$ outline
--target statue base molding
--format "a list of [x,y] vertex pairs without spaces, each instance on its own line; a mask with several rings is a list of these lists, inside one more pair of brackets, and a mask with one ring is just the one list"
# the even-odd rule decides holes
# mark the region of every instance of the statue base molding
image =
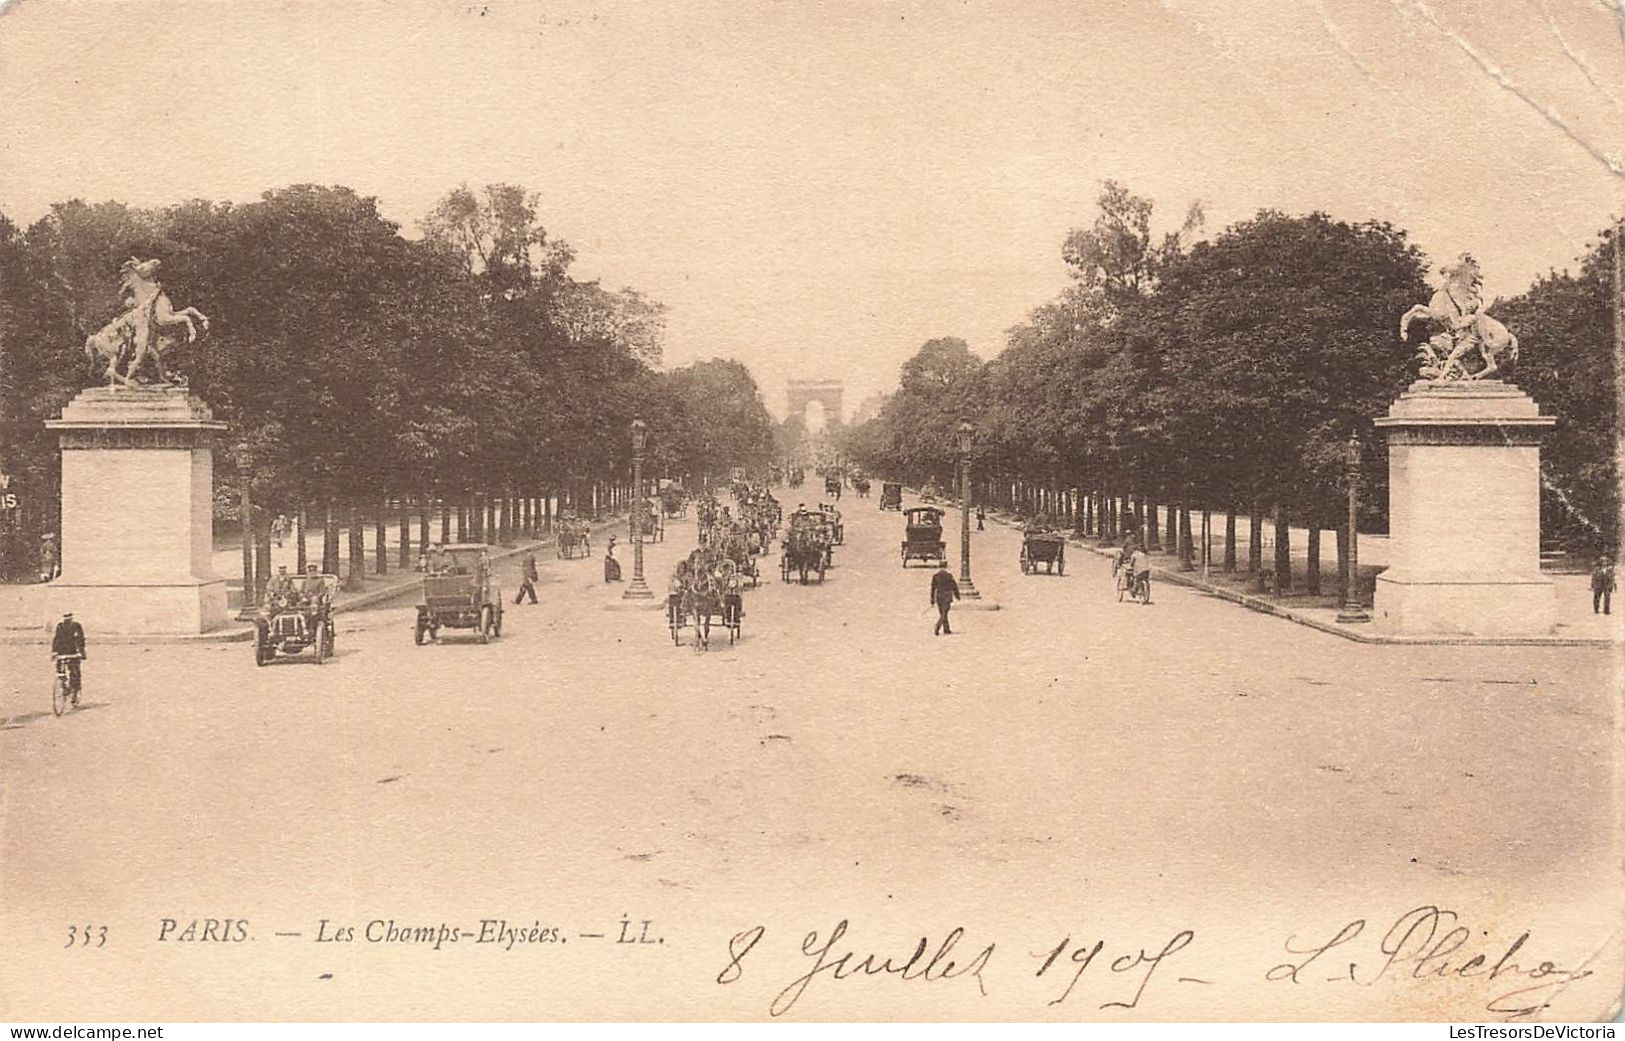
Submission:
[[94,641],[96,634],[198,634],[227,625],[226,584],[212,572],[213,489],[212,446],[214,436],[225,428],[201,401],[177,386],[121,387],[96,387],[79,393],[47,427],[57,432],[62,452],[61,577],[49,585],[52,610],[74,612]]
[[1556,624],[1555,586],[1539,569],[1540,527],[1539,453],[1541,437],[1557,423],[1518,387],[1498,380],[1465,380],[1445,383],[1421,381],[1408,388],[1374,424],[1388,438],[1390,567],[1376,578],[1373,615],[1374,629],[1394,635],[1451,635],[1485,637],[1550,635]]

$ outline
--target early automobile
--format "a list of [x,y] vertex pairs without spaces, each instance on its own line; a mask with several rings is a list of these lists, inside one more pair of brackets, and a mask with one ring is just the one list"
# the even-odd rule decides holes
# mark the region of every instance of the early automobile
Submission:
[[902,510],[902,484],[895,482],[883,482],[879,505],[880,510]]
[[329,574],[311,574],[280,591],[270,592],[255,619],[255,661],[258,666],[268,665],[277,655],[292,656],[310,647],[315,661],[320,664],[334,652],[335,628],[332,616],[332,600],[339,587],[339,577]]
[[1044,529],[1030,529],[1024,532],[1019,561],[1022,573],[1029,575],[1037,573],[1040,565],[1044,566],[1046,574],[1064,575],[1066,535],[1060,531]]
[[423,581],[423,602],[418,606],[415,627],[415,642],[420,645],[427,639],[438,640],[440,628],[473,629],[482,644],[501,635],[503,600],[493,572],[489,546],[483,544],[451,544],[436,547],[431,551]]
[[946,563],[946,545],[942,536],[942,510],[931,506],[916,506],[905,511],[905,537],[901,546],[902,565],[906,568],[911,559],[927,562],[935,561]]

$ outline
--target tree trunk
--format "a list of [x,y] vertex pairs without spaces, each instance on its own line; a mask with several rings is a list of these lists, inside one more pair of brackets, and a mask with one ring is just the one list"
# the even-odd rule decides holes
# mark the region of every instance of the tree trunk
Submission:
[[1227,573],[1235,573],[1237,561],[1236,540],[1236,510],[1232,507],[1226,509],[1225,534],[1225,541],[1223,557],[1223,570]]
[[375,557],[374,572],[380,575],[387,574],[388,569],[387,546],[387,519],[388,505],[386,500],[377,504],[374,520],[374,543]]
[[[451,512],[452,504],[443,494],[438,497],[439,513],[440,543],[443,545],[451,542]],[[428,541],[425,536],[424,543],[426,547]]]
[[1248,571],[1255,575],[1262,570],[1262,544],[1263,512],[1260,504],[1255,503],[1252,507],[1249,514]]
[[511,489],[505,487],[502,493],[500,511],[499,541],[503,544],[511,544],[514,533],[513,497]]
[[1146,504],[1145,508],[1147,524],[1147,540],[1146,547],[1148,551],[1155,551],[1161,549],[1161,541],[1159,533],[1160,517],[1158,504],[1153,500]]
[[1084,535],[1089,536],[1094,536],[1094,515],[1095,511],[1094,502],[1095,493],[1091,491],[1085,494],[1083,502]]
[[456,542],[461,543],[468,542],[468,505],[466,496],[459,496],[455,504],[456,522]]
[[1276,591],[1279,596],[1289,595],[1292,588],[1292,575],[1289,518],[1287,511],[1283,505],[1277,503],[1274,508],[1274,525],[1275,547],[1274,552]]
[[1166,514],[1166,530],[1164,540],[1164,546],[1169,553],[1177,553],[1179,544],[1178,517],[1178,510],[1174,504],[1169,504]]
[[1319,595],[1321,590],[1320,557],[1321,528],[1317,524],[1310,524],[1307,535],[1307,563],[1305,577],[1305,592],[1310,595]]
[[356,592],[365,587],[365,554],[363,520],[360,509],[352,505],[348,512],[347,534],[348,538],[348,560],[349,570],[345,587]]
[[324,501],[324,519],[322,569],[325,573],[338,575],[340,571],[340,558],[338,518],[332,499],[330,498]]
[[551,535],[553,528],[553,518],[554,514],[553,503],[553,493],[550,488],[543,496],[543,529],[545,534]]
[[484,531],[486,545],[495,545],[500,537],[499,526],[499,501],[497,497],[486,496],[485,501],[485,524]]
[[1187,503],[1181,502],[1178,508],[1179,515],[1178,548],[1181,571],[1193,571],[1193,542],[1191,522],[1191,512]]
[[306,567],[308,550],[307,543],[308,512],[306,507],[301,504],[296,515],[296,564],[299,572],[303,573]]
[[403,571],[410,570],[412,563],[412,527],[411,504],[407,497],[403,496],[397,502],[398,518],[398,548],[397,567]]

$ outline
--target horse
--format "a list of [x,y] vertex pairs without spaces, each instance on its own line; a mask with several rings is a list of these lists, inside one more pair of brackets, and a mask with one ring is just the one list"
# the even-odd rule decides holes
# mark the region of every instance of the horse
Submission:
[[[1476,261],[1465,253],[1458,261],[1441,268],[1446,283],[1426,303],[1413,306],[1400,319],[1400,336],[1404,340],[1414,320],[1425,318],[1442,327],[1417,353],[1423,364],[1420,374],[1433,380],[1482,379],[1498,371],[1500,354],[1516,362],[1519,350],[1518,340],[1502,323],[1482,312],[1480,289],[1482,281]],[[1476,351],[1485,363],[1479,370],[1469,372],[1463,361],[1469,351]]]
[[177,330],[184,325],[188,344],[198,338],[200,326],[206,333],[210,322],[203,313],[189,306],[176,311],[157,278],[160,262],[156,259],[140,261],[132,257],[121,266],[121,295],[129,297],[129,305],[123,313],[86,339],[84,351],[92,359],[100,356],[107,359],[106,376],[110,385],[134,386],[147,357],[151,357],[159,384],[185,383],[179,376],[172,381],[162,365],[162,351],[177,342]]
[[701,570],[685,587],[682,609],[684,613],[693,617],[695,628],[695,651],[707,649],[712,618],[723,613],[723,600],[714,580],[707,571]]

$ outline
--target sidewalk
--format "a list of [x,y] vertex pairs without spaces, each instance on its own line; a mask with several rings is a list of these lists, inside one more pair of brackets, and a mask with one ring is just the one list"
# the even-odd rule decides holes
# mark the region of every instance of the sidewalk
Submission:
[[[1551,573],[1558,604],[1557,632],[1548,636],[1509,637],[1437,636],[1404,636],[1373,632],[1372,623],[1339,623],[1336,595],[1275,597],[1246,591],[1250,576],[1243,571],[1227,574],[1212,570],[1208,579],[1203,579],[1200,570],[1181,571],[1177,555],[1154,553],[1153,582],[1166,582],[1196,589],[1251,609],[1362,643],[1406,645],[1519,645],[1608,647],[1625,641],[1625,605],[1620,615],[1593,615],[1587,574]],[[1388,545],[1387,536],[1360,536],[1361,574],[1369,590],[1370,575],[1386,566]],[[1336,540],[1329,531],[1322,538],[1323,590],[1335,595],[1337,574]],[[1104,558],[1114,558],[1119,551],[1092,538],[1072,538],[1068,542]],[[1303,535],[1294,530],[1293,560],[1295,581],[1301,582],[1305,564]],[[1238,553],[1245,568],[1246,554],[1245,518],[1238,518]],[[989,510],[987,520],[1013,527],[1018,524],[1012,515]],[[1210,560],[1222,560],[1223,544],[1221,527]],[[1193,532],[1197,561],[1200,557],[1200,532]],[[1267,547],[1263,556],[1266,567],[1272,562],[1272,549]]]
[[[34,644],[47,642],[57,618],[38,604],[46,586],[39,584],[0,585],[0,644]],[[239,642],[253,639],[254,625],[236,619],[241,588],[240,571],[235,578],[226,578],[231,603],[226,626],[197,634],[91,634],[98,643],[145,643]],[[421,590],[421,572],[393,568],[385,575],[368,574],[364,589],[352,592],[341,589],[334,599],[333,614],[359,610]],[[536,540],[490,546],[492,561],[499,562],[555,544],[552,535]],[[593,535],[626,527],[627,519],[619,513],[592,524]],[[292,571],[295,548],[291,538],[280,551],[273,549],[273,566],[286,562]],[[240,563],[240,552],[216,550],[215,559],[217,570],[223,557]],[[320,559],[320,540],[313,540],[314,558]],[[373,558],[370,552],[367,558],[370,567]],[[286,554],[286,561],[279,559],[279,554]]]

